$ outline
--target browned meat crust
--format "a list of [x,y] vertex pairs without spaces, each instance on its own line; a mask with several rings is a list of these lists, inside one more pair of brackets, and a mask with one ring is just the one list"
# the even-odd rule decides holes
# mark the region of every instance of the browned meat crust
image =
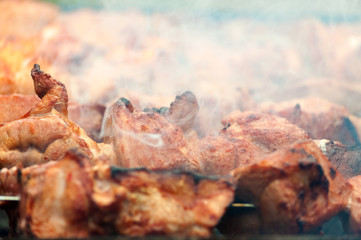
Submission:
[[45,167],[33,169],[30,174],[22,178],[22,191],[20,209],[20,224],[24,231],[35,236],[44,238],[55,237],[84,237],[88,236],[87,225],[87,218],[89,213],[90,201],[89,196],[92,186],[91,180],[85,170],[88,164],[83,157],[72,154],[66,154],[64,159],[52,165],[46,165]]
[[32,108],[39,102],[39,98],[35,95],[29,95],[13,94],[11,95],[0,95],[0,124],[10,122],[18,119],[22,117]]
[[172,124],[181,128],[185,132],[189,131],[193,127],[199,108],[196,96],[190,91],[183,92],[183,94],[176,96],[175,100],[171,103],[169,108],[165,107],[157,108],[147,108],[143,110],[146,112],[156,112],[162,115]]
[[306,132],[283,118],[266,114],[251,112],[246,112],[234,111],[228,115],[222,120],[222,124],[227,127],[221,132],[230,139],[241,139],[246,140],[260,147],[266,153],[270,153],[274,151],[285,147],[297,141],[311,139]]
[[306,133],[297,126],[290,123],[285,119],[267,114],[263,114],[252,112],[245,112],[235,111],[225,117],[222,121],[225,127],[221,130],[219,135],[206,137],[200,140],[197,145],[189,150],[188,155],[193,170],[205,174],[226,175],[232,170],[238,167],[252,164],[260,160],[270,153],[279,149],[285,148],[296,141],[309,139]]
[[359,136],[355,127],[349,117],[350,115],[346,108],[319,98],[306,98],[283,103],[279,103],[270,109],[268,110],[271,112],[287,119],[292,123],[303,129],[314,139],[327,139],[335,141],[339,141],[347,145],[355,145],[360,144]]
[[353,189],[351,196],[348,203],[347,209],[341,214],[340,215],[343,223],[344,231],[347,233],[357,234],[361,234],[361,191],[360,187],[361,181],[361,176],[357,176],[353,177],[348,180],[351,185],[352,185]]
[[112,105],[107,111],[105,118],[104,142],[113,144],[117,159],[117,165],[128,168],[135,167],[146,167],[152,169],[158,169],[187,168],[188,161],[183,152],[187,146],[181,129],[171,124],[162,116],[157,113],[151,112],[144,112],[134,109],[133,105],[126,98],[120,98],[117,102]]
[[237,197],[245,200],[254,202],[259,208],[262,221],[262,231],[268,233],[296,233],[309,232],[316,228],[321,226],[324,222],[346,207],[352,188],[333,166],[312,141],[307,141],[294,144],[287,149],[283,149],[269,155],[261,161],[255,164],[249,166],[241,167],[233,171],[232,174],[237,180]]
[[198,176],[185,172],[153,171],[142,169],[122,169],[101,165],[90,168],[85,158],[73,153],[68,153],[63,159],[53,164],[38,170],[34,169],[31,174],[26,177],[22,177],[23,185],[23,192],[21,196],[20,221],[22,229],[29,235],[43,238],[80,237],[87,237],[91,235],[109,235],[114,233],[133,236],[155,235],[169,235],[206,237],[210,235],[211,228],[215,226],[227,207],[232,202],[234,187],[229,183],[220,179]]
[[100,104],[78,104],[72,103],[74,104],[69,104],[68,108],[69,114],[69,119],[73,121],[77,124],[84,129],[88,136],[97,142],[101,142],[103,140],[100,136],[104,112],[105,112],[105,106]]
[[[105,111],[105,106],[100,104],[82,104],[70,103],[68,107],[69,115],[69,119],[73,121],[82,128],[83,128],[89,137],[98,142],[101,142],[100,134],[103,116]],[[0,124],[7,123],[21,118],[40,102],[40,98],[34,95],[10,94],[12,95],[0,95]]]
[[35,92],[41,100],[26,116],[50,113],[53,108],[58,111],[67,118],[68,112],[68,96],[67,91],[64,84],[51,77],[50,75],[45,73],[40,70],[40,66],[36,63],[31,71],[31,75],[33,79],[34,83],[34,88]]
[[67,118],[67,105],[68,99],[65,86],[41,71],[39,65],[34,65],[32,72],[32,76],[34,80],[35,91],[41,99],[23,118],[18,120],[7,123],[0,127],[0,141],[2,144],[0,151],[0,168],[15,166],[20,163],[25,167],[31,165],[59,159],[64,156],[65,152],[74,147],[84,154],[91,158],[99,153],[100,155],[100,149],[96,143],[86,135],[82,129]]
[[326,156],[339,172],[347,179],[354,177],[361,174],[361,146],[347,146],[340,143],[327,140],[318,140],[320,141],[315,141]]

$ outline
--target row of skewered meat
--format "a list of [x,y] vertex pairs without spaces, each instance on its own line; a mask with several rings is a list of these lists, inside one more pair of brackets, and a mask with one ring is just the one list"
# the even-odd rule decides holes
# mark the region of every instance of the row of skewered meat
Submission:
[[[0,121],[0,196],[20,196],[20,203],[0,202],[9,215],[12,234],[20,233],[41,238],[81,237],[118,234],[136,236],[151,235],[210,236],[215,226],[224,234],[285,233],[319,233],[323,223],[339,214],[346,232],[361,233],[360,200],[360,144],[361,124],[358,101],[360,95],[359,72],[361,37],[352,28],[360,29],[359,24],[327,26],[316,20],[280,25],[262,24],[240,20],[218,22],[210,26],[202,22],[195,27],[183,18],[158,15],[151,16],[135,12],[128,13],[100,12],[85,10],[63,13],[48,4],[25,0],[2,0],[0,4],[0,89]],[[180,95],[167,107],[170,97],[154,97],[159,93],[168,95],[186,87],[192,89]],[[253,204],[246,214],[237,214],[240,210],[230,205],[233,201]],[[346,107],[318,98],[306,98],[282,102],[291,98],[316,94]],[[58,82],[35,65],[29,77],[29,71],[35,61],[64,83]],[[278,99],[276,104],[260,103],[259,99]],[[216,34],[208,32],[208,28],[217,29]],[[79,104],[84,99],[91,103]],[[118,100],[107,105],[114,97]]]
[[[137,109],[127,98],[121,97],[104,111],[97,111],[102,116],[101,137],[90,138],[84,130],[69,118],[67,90],[64,85],[41,70],[39,65],[35,64],[31,74],[38,99],[34,99],[34,104],[13,105],[20,108],[15,119],[7,119],[0,128],[0,137],[2,145],[0,152],[0,195],[21,196],[20,207],[4,202],[2,206],[9,214],[14,234],[17,230],[17,223],[24,234],[39,237],[85,237],[93,235],[121,234],[134,236],[160,234],[207,237],[235,198],[255,205],[257,227],[253,233],[306,233],[318,231],[324,222],[342,212],[349,212],[345,229],[357,233],[361,227],[358,215],[358,167],[358,147],[348,147],[338,142],[324,140],[314,141],[307,132],[299,127],[310,113],[303,113],[299,104],[287,115],[290,120],[266,113],[236,111],[229,114],[221,121],[224,126],[217,135],[199,138],[194,126],[198,118],[197,113],[199,108],[196,97],[189,91],[177,97],[168,108]],[[341,141],[359,141],[356,129],[350,120],[333,123],[339,116],[330,114],[329,124],[339,124],[333,128],[335,137],[342,136]],[[23,100],[24,96],[2,96],[9,101]],[[325,119],[319,118],[315,122],[319,121],[323,127]],[[100,124],[87,124],[96,128]],[[87,121],[96,121],[96,117]]]

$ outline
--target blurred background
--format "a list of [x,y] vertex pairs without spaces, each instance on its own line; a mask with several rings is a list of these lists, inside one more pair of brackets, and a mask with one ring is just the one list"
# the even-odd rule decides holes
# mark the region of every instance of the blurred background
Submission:
[[249,1],[243,0],[229,0],[225,1],[219,0],[212,1],[208,0],[200,0],[196,1],[186,0],[182,1],[142,0],[103,1],[95,0],[84,1],[82,0],[73,1],[69,0],[46,0],[57,5],[63,10],[68,11],[75,10],[81,8],[87,7],[95,9],[103,9],[107,7],[118,10],[132,10],[136,9],[146,13],[163,12],[185,12],[194,14],[207,15],[210,17],[225,19],[240,17],[246,17],[254,19],[273,20],[296,20],[301,18],[314,17],[328,23],[344,21],[355,21],[360,20],[361,14],[361,5],[359,0],[342,1],[336,0],[331,1],[321,0],[307,0],[303,1],[295,0],[272,0],[274,1],[260,0]]
[[355,116],[361,116],[361,6],[361,0],[342,1],[338,0],[326,1],[316,0],[252,1],[230,0],[226,1],[192,0],[179,1],[143,0],[74,1],[66,0],[60,1],[0,0],[0,7],[0,61],[0,80],[7,82],[0,89],[0,94],[18,93],[33,94],[32,81],[29,72],[35,62],[67,86],[71,101],[79,103],[93,103],[108,104],[121,96],[131,100],[136,107],[143,108],[167,106],[177,94],[190,90],[197,96],[201,109],[209,117],[204,129],[205,134],[218,132],[221,126],[220,121],[224,115],[235,109],[246,110],[262,109],[264,105],[275,104],[301,98],[318,97],[342,106]]
[[275,104],[302,98],[318,97],[344,107],[355,117],[361,116],[361,6],[361,0],[340,0],[324,1],[320,0],[246,1],[237,0],[217,1],[202,0],[168,1],[154,0],[62,1],[0,0],[0,80],[4,82],[0,88],[0,94],[22,93],[33,94],[32,80],[29,73],[34,63],[39,63],[44,70],[66,84],[72,102],[80,103],[97,103],[107,105],[121,96],[131,100],[136,107],[143,108],[167,106],[177,94],[190,90],[197,96],[201,109],[208,116],[209,122],[204,128],[205,134],[218,132],[221,126],[220,121],[224,115],[235,109],[246,110],[262,109],[264,105]]

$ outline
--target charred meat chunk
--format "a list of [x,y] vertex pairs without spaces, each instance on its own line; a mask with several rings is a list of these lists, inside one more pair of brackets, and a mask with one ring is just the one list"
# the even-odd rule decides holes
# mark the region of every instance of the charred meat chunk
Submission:
[[10,122],[0,126],[0,140],[1,144],[0,153],[0,168],[6,167],[8,168],[21,163],[24,167],[62,158],[67,150],[74,148],[91,158],[96,155],[100,154],[101,150],[97,144],[87,136],[83,129],[68,119],[67,115],[67,111],[68,98],[65,86],[51,77],[49,74],[43,73],[40,69],[39,65],[35,64],[32,72],[32,76],[34,80],[35,91],[41,99],[25,116],[20,119]]
[[319,98],[307,98],[305,99],[296,100],[278,104],[271,108],[270,112],[287,119],[292,123],[303,129],[314,139],[327,139],[335,141],[339,141],[347,145],[359,145],[360,142],[356,127],[350,119],[350,115],[346,108],[323,99]]
[[113,145],[117,160],[117,165],[128,168],[141,167],[146,167],[152,169],[164,169],[187,168],[188,160],[185,155],[186,147],[186,142],[181,129],[168,122],[165,118],[157,113],[151,112],[143,112],[138,109],[134,108],[130,101],[124,98],[121,98],[107,109],[105,114],[104,137],[104,142]]
[[241,167],[233,171],[232,174],[237,182],[237,189],[236,196],[241,199],[255,203],[259,209],[262,223],[262,231],[266,233],[281,233],[285,234],[306,233],[321,227],[324,222],[328,220],[346,207],[352,188],[350,185],[333,166],[312,141],[305,141],[296,143],[289,147],[275,152],[267,156],[261,161],[252,165]]
[[315,141],[323,152],[334,166],[337,171],[339,172],[347,179],[357,176],[361,174],[361,146],[349,146],[336,142],[328,140],[319,140]]
[[280,149],[284,148],[297,141],[309,139],[308,135],[301,129],[295,125],[280,117],[252,112],[245,112],[235,111],[224,118],[222,122],[224,127],[217,136],[209,136],[202,139],[192,148],[188,152],[188,156],[193,170],[204,174],[225,175],[235,168],[242,166],[250,165],[262,159],[268,154]]
[[187,91],[182,94],[175,97],[177,98],[171,103],[169,109],[168,107],[154,108],[147,108],[143,110],[146,112],[154,112],[158,113],[162,115],[172,124],[181,128],[185,133],[193,127],[199,108],[198,104],[197,99],[193,93],[189,91]]
[[217,223],[223,214],[227,206],[233,201],[234,186],[225,180],[195,175],[187,172],[177,171],[154,171],[143,169],[123,169],[101,164],[91,167],[84,156],[69,152],[63,159],[46,168],[34,169],[30,175],[22,179],[22,191],[20,207],[20,226],[28,235],[43,238],[86,237],[93,235],[107,235],[118,234],[132,236],[159,235],[168,235],[206,237],[210,236],[211,230]]

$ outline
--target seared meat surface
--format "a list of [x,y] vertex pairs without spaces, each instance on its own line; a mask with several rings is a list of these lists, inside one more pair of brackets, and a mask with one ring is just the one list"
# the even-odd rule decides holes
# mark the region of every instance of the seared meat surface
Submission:
[[319,140],[315,141],[326,156],[339,172],[347,179],[357,176],[361,174],[361,146],[348,146],[340,143],[327,140]]
[[74,104],[69,104],[68,108],[69,114],[69,119],[73,121],[81,127],[87,134],[91,138],[97,142],[101,142],[102,140],[100,136],[101,128],[104,114],[105,110],[105,106],[100,104],[78,104],[72,103]]
[[245,112],[235,111],[224,118],[222,122],[225,127],[220,131],[219,135],[206,137],[200,140],[197,145],[189,150],[188,155],[193,170],[205,174],[225,175],[237,167],[249,165],[255,163],[263,158],[268,154],[288,146],[296,141],[309,139],[308,135],[300,128],[290,123],[285,119],[267,114],[262,114],[254,112]]
[[29,235],[42,238],[85,237],[92,235],[107,235],[116,233],[124,235],[136,236],[153,235],[169,235],[206,237],[210,235],[210,230],[215,226],[227,207],[233,200],[233,186],[225,180],[194,175],[186,172],[156,171],[141,169],[121,169],[102,164],[90,168],[86,158],[77,154],[70,152],[61,160],[51,165],[38,169],[32,169],[32,173],[21,178],[22,186],[20,217],[21,228]]
[[164,117],[157,113],[151,112],[143,112],[135,108],[126,98],[121,98],[108,109],[105,116],[104,137],[104,142],[113,145],[117,160],[117,165],[128,168],[139,167],[146,167],[152,169],[156,169],[187,168],[188,162],[184,152],[186,151],[186,142],[181,129],[168,122]]
[[[97,142],[101,142],[100,134],[103,116],[105,110],[105,106],[100,104],[83,104],[69,103],[68,109],[69,113],[68,115],[69,119],[84,129],[88,136]],[[40,102],[41,99],[35,95],[10,94],[12,95],[0,95],[0,123],[7,123],[21,118]]]
[[358,134],[354,124],[350,119],[350,115],[346,108],[323,99],[319,98],[307,98],[305,99],[300,99],[282,103],[277,103],[276,105],[269,107],[268,111],[279,116],[286,118],[292,123],[303,129],[314,139],[328,139],[334,141],[339,141],[346,145],[358,145],[360,142]]
[[311,139],[306,132],[288,121],[286,119],[275,116],[253,112],[246,112],[234,111],[226,116],[222,121],[222,124],[226,127],[222,133],[229,138],[240,139],[249,141],[260,147],[266,153],[270,153],[278,149],[283,148],[296,141]]
[[353,177],[348,180],[351,185],[352,185],[353,189],[350,199],[348,203],[347,209],[340,215],[343,222],[344,231],[349,234],[361,234],[361,192],[360,188],[361,180],[361,176],[359,175],[354,177]]
[[0,150],[0,167],[11,167],[21,163],[25,167],[31,165],[59,159],[64,155],[68,149],[75,148],[89,157],[100,154],[101,150],[97,144],[87,136],[84,130],[68,119],[67,112],[68,97],[64,85],[54,79],[49,75],[41,71],[39,65],[35,65],[32,71],[32,76],[34,80],[35,91],[41,99],[23,118],[7,123],[0,127],[0,140],[2,147]]
[[261,161],[252,165],[240,167],[231,173],[237,181],[237,187],[236,196],[244,200],[254,202],[259,209],[262,225],[262,231],[266,233],[298,233],[309,232],[319,227],[333,216],[346,207],[352,188],[342,176],[322,153],[312,141],[305,141],[296,143],[284,149],[279,150],[267,156]]
[[198,104],[197,99],[193,93],[188,91],[180,95],[175,97],[177,98],[171,103],[169,108],[165,107],[158,108],[148,108],[143,111],[149,111],[156,112],[162,115],[172,124],[181,128],[185,133],[193,127],[199,108]]
[[59,112],[67,118],[68,112],[68,96],[67,91],[64,84],[51,77],[49,74],[47,74],[40,70],[40,66],[37,64],[35,64],[31,72],[31,74],[34,84],[34,88],[35,92],[40,99],[42,99],[28,114],[28,116],[32,115],[45,114],[50,113],[53,108]]
[[89,197],[92,187],[92,182],[85,170],[89,163],[79,156],[70,153],[65,155],[63,159],[53,165],[48,165],[42,168],[33,168],[30,174],[22,178],[22,191],[20,207],[20,224],[24,231],[34,236],[43,238],[68,237],[84,237],[88,236],[87,225],[87,219],[89,215],[90,200]]
[[39,102],[39,98],[35,95],[29,95],[14,94],[10,95],[0,95],[0,124],[1,124],[13,121],[18,119],[22,117],[32,108]]

